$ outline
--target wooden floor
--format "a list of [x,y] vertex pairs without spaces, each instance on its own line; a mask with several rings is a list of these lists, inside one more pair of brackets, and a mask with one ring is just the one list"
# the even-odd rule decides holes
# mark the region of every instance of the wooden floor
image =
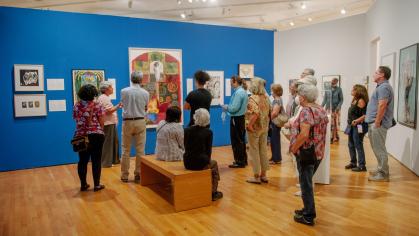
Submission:
[[[214,148],[213,156],[219,163],[221,178],[219,189],[224,193],[224,198],[214,203],[209,207],[175,213],[172,206],[158,194],[149,188],[130,182],[126,184],[120,182],[119,177],[120,171],[119,166],[102,170],[102,182],[106,185],[106,189],[97,193],[91,191],[80,193],[76,165],[68,165],[0,173],[0,235],[360,235],[419,235],[419,178],[394,159],[390,159],[391,182],[385,183],[367,182],[368,173],[354,173],[343,169],[349,160],[345,137],[342,136],[341,144],[332,145],[331,174],[331,185],[316,185],[315,192],[318,218],[314,227],[297,224],[293,220],[293,210],[302,207],[302,200],[292,194],[297,190],[290,157],[283,152],[284,164],[275,166],[269,172],[270,184],[254,185],[245,182],[246,178],[251,175],[251,168],[241,169],[230,169],[226,166],[233,160],[230,146]],[[367,168],[373,169],[376,161],[366,140]],[[91,183],[91,173],[89,169],[89,182]],[[287,147],[287,143],[283,142],[283,147]]]

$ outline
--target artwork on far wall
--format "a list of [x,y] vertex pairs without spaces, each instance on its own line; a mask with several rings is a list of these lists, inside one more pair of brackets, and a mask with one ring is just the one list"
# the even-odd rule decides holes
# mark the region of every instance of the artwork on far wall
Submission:
[[46,104],[46,95],[44,94],[17,94],[15,95],[14,96],[14,105],[15,117],[26,117],[41,116],[45,116],[47,115]]
[[396,65],[396,52],[394,52],[382,56],[380,65],[382,66],[386,66],[390,68],[392,73],[392,75],[390,78],[390,84],[394,89],[395,87],[395,79],[396,69],[395,71]]
[[43,65],[21,65],[18,64],[14,65],[14,73],[15,91],[44,91],[44,70]]
[[411,128],[416,129],[416,125],[417,119],[416,115],[417,113],[417,102],[418,68],[418,43],[407,47],[400,50],[399,67],[399,73],[398,96],[398,105],[397,118],[399,123],[406,126]]
[[322,90],[325,91],[330,91],[331,89],[331,83],[334,78],[337,78],[338,80],[338,85],[340,88],[341,80],[341,76],[339,75],[325,75],[323,76],[322,77]]
[[239,64],[239,77],[243,78],[248,79],[254,78],[254,64]]
[[[165,119],[165,113],[168,107],[173,106],[178,106],[182,109],[183,105],[182,90],[182,51],[179,49],[164,49],[142,48],[129,48],[129,71],[130,75],[134,71],[141,71],[143,75],[142,87],[150,93],[150,99],[146,119],[147,128],[155,128],[160,121]],[[181,122],[183,123],[183,117]]]
[[224,103],[224,71],[206,71],[209,75],[211,79],[209,79],[211,80],[206,82],[205,87],[208,91],[209,90],[212,96],[211,106],[219,105],[223,105]]
[[73,70],[72,70],[73,92],[73,96],[74,104],[78,102],[79,99],[77,95],[78,90],[84,85],[87,84],[91,84],[95,86],[100,92],[99,87],[101,82],[105,80],[105,71],[103,70],[99,70],[79,69],[75,69]]

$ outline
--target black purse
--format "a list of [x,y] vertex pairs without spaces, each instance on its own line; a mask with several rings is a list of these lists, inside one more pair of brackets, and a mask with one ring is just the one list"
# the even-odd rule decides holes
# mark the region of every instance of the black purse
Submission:
[[87,150],[88,149],[89,141],[88,136],[75,136],[71,141],[71,143],[73,147],[73,151],[76,152],[82,152]]

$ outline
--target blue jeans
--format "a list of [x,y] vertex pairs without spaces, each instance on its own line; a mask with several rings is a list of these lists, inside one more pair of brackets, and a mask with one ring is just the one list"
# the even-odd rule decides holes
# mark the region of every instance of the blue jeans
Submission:
[[[297,161],[297,166],[299,173],[299,181],[301,189],[301,195],[304,207],[303,209],[303,215],[306,220],[312,221],[316,216],[314,196],[313,187],[313,183],[312,178],[320,164],[321,160],[316,160],[314,164],[310,164],[306,165],[301,162],[301,157],[298,155],[296,155]],[[316,158],[315,156],[311,158]]]
[[280,134],[281,128],[276,126],[275,124],[271,123],[271,130],[272,128],[270,142],[271,146],[272,156],[272,161],[277,162],[278,162],[282,161],[281,146]]
[[357,164],[357,153],[358,155],[358,166],[361,167],[365,167],[365,154],[363,145],[363,141],[365,134],[363,133],[359,134],[356,126],[351,126],[350,132],[348,136],[348,144],[351,161],[352,164],[355,165]]

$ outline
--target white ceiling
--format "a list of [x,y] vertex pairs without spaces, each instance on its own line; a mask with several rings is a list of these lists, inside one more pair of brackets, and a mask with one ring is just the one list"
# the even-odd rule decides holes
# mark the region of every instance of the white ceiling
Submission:
[[[142,18],[158,19],[199,23],[245,27],[249,28],[270,29],[284,30],[336,19],[364,13],[372,6],[375,0],[308,0],[304,1],[288,0],[205,0],[192,0],[192,4],[187,0],[181,0],[181,4],[178,4],[178,0],[0,0],[0,6],[5,6],[75,12]],[[346,11],[346,14],[339,13],[343,7]],[[181,16],[182,12],[187,16],[184,20]],[[302,9],[302,4],[306,4],[306,8]]]

